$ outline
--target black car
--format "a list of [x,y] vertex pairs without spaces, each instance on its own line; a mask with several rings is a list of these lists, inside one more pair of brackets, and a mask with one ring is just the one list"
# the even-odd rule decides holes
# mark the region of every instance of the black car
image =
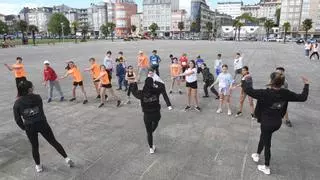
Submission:
[[297,40],[296,43],[299,44],[303,44],[304,42],[305,41],[301,38]]

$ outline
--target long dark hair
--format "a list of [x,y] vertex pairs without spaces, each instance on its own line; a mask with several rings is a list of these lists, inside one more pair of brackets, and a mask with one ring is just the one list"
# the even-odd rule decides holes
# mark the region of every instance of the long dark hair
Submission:
[[33,85],[31,81],[27,81],[27,80],[25,81],[21,81],[18,85],[18,96],[25,96],[29,94],[31,88],[33,88]]
[[[193,65],[193,68],[196,68],[196,64],[194,60],[190,60],[190,61]],[[189,67],[190,67],[190,66],[189,65]]]
[[142,91],[143,91],[144,96],[147,97],[151,97],[149,96],[153,95],[154,90],[155,86],[154,88],[154,82],[153,78],[149,77],[147,77],[145,81],[145,83]]
[[283,86],[285,81],[285,76],[282,74],[277,72],[273,72],[272,74],[271,72],[270,79],[271,79],[269,84],[266,86],[269,86],[277,88],[281,88],[282,84]]

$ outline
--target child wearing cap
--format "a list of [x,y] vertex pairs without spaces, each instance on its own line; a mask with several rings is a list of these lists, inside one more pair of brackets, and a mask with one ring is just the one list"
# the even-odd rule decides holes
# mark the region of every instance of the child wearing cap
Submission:
[[[23,63],[22,64],[22,59],[21,57],[17,57],[16,59],[16,63],[11,66],[7,65],[9,64],[4,64],[8,69],[10,71],[14,72],[16,81],[16,87],[18,88],[19,83],[23,81],[24,81],[28,80],[26,78],[26,74]],[[19,97],[19,93],[17,96]]]
[[43,79],[43,83],[47,88],[48,86],[48,98],[47,102],[50,103],[52,101],[53,93],[53,88],[54,86],[59,93],[60,95],[60,101],[63,101],[64,99],[63,93],[60,86],[57,76],[57,75],[53,69],[53,68],[50,67],[50,62],[46,60],[47,61],[44,61]]

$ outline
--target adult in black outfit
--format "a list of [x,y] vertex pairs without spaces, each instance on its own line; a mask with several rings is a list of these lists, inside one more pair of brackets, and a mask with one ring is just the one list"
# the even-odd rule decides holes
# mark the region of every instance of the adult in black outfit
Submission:
[[20,96],[15,102],[13,107],[14,115],[15,120],[17,124],[22,130],[26,131],[27,136],[32,146],[32,152],[33,158],[36,164],[36,172],[42,172],[42,167],[40,164],[39,146],[38,137],[38,133],[42,134],[43,137],[62,155],[69,167],[72,167],[74,163],[68,157],[64,149],[60,143],[56,140],[51,128],[48,123],[45,115],[43,109],[43,105],[41,97],[37,94],[33,94],[33,87],[32,82],[28,81],[21,81],[18,86],[18,92]]
[[270,88],[257,90],[253,89],[249,82],[246,82],[246,75],[242,80],[242,87],[245,93],[255,99],[257,99],[257,104],[255,110],[255,115],[261,124],[260,128],[261,132],[257,153],[252,154],[253,161],[258,162],[259,160],[259,156],[264,148],[265,165],[258,165],[258,170],[259,170],[268,175],[270,174],[270,167],[269,169],[271,154],[270,150],[272,134],[280,128],[282,123],[282,119],[287,111],[288,102],[303,102],[307,100],[309,89],[309,82],[307,78],[302,77],[304,84],[303,90],[301,94],[297,94],[287,89],[281,88],[285,81],[285,76],[277,72],[273,72],[271,76]]
[[159,101],[159,97],[162,92],[162,90],[163,89],[154,87],[154,81],[151,77],[147,77],[145,81],[145,84],[142,90],[138,90],[138,88],[137,83],[134,83],[130,84],[130,89],[132,90],[132,94],[138,99],[140,99],[142,110],[144,114],[144,121],[147,133],[148,145],[149,143],[150,150],[150,154],[153,154],[155,151],[155,146],[153,143],[153,133],[156,129],[158,125],[158,123],[161,117],[160,111],[161,107]]

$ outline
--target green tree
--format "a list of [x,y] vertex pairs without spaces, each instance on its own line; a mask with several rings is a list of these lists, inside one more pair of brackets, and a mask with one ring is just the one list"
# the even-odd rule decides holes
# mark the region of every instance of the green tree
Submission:
[[180,31],[180,41],[182,38],[182,31],[185,27],[184,26],[184,22],[180,21],[182,22],[178,22],[178,28]]
[[84,42],[86,41],[86,37],[89,31],[89,27],[88,23],[83,23],[80,28],[81,29],[82,39],[81,41]]
[[16,30],[21,32],[22,34],[22,44],[24,44],[25,35],[25,31],[26,33],[28,29],[28,25],[26,21],[20,20],[18,22],[17,20],[16,26]]
[[239,19],[235,19],[233,22],[234,32],[235,32],[233,40],[234,40],[235,42],[237,33],[238,27],[238,23],[239,25],[240,21]]
[[75,22],[72,22],[71,26],[73,30],[75,38],[75,43],[77,43],[77,38],[76,34],[78,30],[80,25],[78,21],[73,21]]
[[[193,34],[193,36],[194,36],[195,31],[196,33],[197,27],[197,23],[198,22],[194,21],[191,23],[190,30]],[[194,37],[193,37],[193,38],[194,38]]]
[[109,30],[109,32],[111,35],[112,43],[114,40],[114,32],[116,25],[115,23],[110,22],[106,24],[108,25],[107,26]]
[[109,30],[107,25],[105,24],[103,24],[100,28],[102,34],[107,38],[109,34]]
[[212,33],[213,27],[213,23],[211,22],[207,22],[206,24],[206,28],[208,32],[209,40],[212,39],[210,37]]
[[305,40],[307,40],[308,32],[312,27],[313,22],[312,19],[306,19],[302,22],[302,26],[303,30],[307,33],[305,33]]
[[238,41],[240,41],[240,36],[241,26],[242,28],[245,24],[241,22],[238,22],[237,26],[238,28]]
[[280,25],[280,20],[281,12],[281,8],[277,8],[275,13],[276,19],[276,23],[279,27]]
[[271,28],[275,26],[275,25],[274,21],[270,19],[269,19],[265,21],[264,26],[266,28],[266,32],[267,40],[269,38],[269,34],[271,29],[273,29]]
[[149,31],[150,29],[152,36],[153,34],[153,40],[156,34],[156,29],[157,31],[159,27],[158,26],[156,23],[152,23],[149,27]]
[[35,33],[38,32],[39,32],[39,30],[37,26],[35,25],[29,25],[28,28],[29,33],[33,34],[32,35],[33,43],[34,47],[36,44],[35,37]]
[[[67,35],[70,34],[70,24],[68,19],[61,13],[54,13],[51,17],[48,24],[48,28],[49,32],[50,32],[56,35],[60,35],[59,36],[61,39],[63,33],[63,35]],[[62,34],[62,30],[63,28],[63,32]]]
[[284,44],[286,40],[287,31],[288,32],[289,31],[291,26],[289,22],[285,22],[283,25],[284,33]]
[[137,27],[134,25],[131,26],[131,30],[134,34],[136,31]]
[[8,33],[8,28],[7,24],[0,20],[0,34],[3,34]]

